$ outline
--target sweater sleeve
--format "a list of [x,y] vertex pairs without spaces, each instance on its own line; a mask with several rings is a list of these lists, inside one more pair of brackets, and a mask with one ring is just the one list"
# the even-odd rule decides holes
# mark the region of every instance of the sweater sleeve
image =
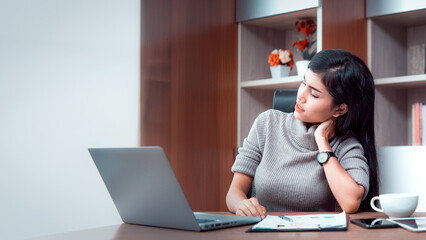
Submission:
[[240,172],[250,176],[254,177],[256,169],[259,164],[261,160],[265,141],[265,127],[268,116],[268,112],[263,112],[256,118],[248,135],[247,138],[244,139],[243,146],[238,149],[238,154],[232,167],[231,170],[233,173]]
[[368,161],[364,155],[364,151],[360,143],[356,139],[354,135],[344,137],[343,141],[336,150],[336,154],[342,167],[345,169],[356,183],[363,186],[365,190],[362,200],[366,197],[369,190],[369,170]]

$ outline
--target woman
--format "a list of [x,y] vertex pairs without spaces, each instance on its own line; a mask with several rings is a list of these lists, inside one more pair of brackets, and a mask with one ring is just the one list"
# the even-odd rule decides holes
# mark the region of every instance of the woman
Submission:
[[[232,169],[234,176],[226,198],[227,205],[230,211],[242,216],[259,216],[264,218],[266,211],[279,212],[296,211],[300,212],[323,211],[335,211],[338,205],[347,213],[356,212],[361,206],[364,211],[369,205],[369,199],[378,194],[377,171],[377,160],[374,133],[374,112],[375,90],[373,77],[362,60],[345,50],[323,50],[313,57],[298,91],[294,113],[286,113],[276,110],[269,110],[260,114],[255,121],[237,156]],[[251,188],[252,192],[251,198],[247,198],[247,194]]]

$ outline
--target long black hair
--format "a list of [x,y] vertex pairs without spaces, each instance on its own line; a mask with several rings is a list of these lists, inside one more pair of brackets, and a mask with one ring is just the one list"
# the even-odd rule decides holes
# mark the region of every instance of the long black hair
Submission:
[[377,196],[379,192],[378,174],[378,166],[375,142],[374,123],[375,86],[373,77],[368,68],[362,60],[348,51],[340,49],[335,49],[331,50],[325,50],[321,51],[314,56],[310,62],[308,68],[313,72],[320,75],[323,83],[332,97],[334,106],[338,106],[344,103],[349,107],[347,113],[337,118],[336,125],[336,137],[342,136],[350,130],[355,133],[364,150],[364,156],[367,158],[369,167],[370,183],[369,191],[366,198],[361,203],[360,210],[365,211],[371,211],[370,200],[373,196]]

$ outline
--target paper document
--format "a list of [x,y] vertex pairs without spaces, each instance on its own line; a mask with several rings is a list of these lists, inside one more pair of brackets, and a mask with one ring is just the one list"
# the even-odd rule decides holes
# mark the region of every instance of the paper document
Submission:
[[265,219],[260,222],[252,227],[249,231],[307,231],[316,230],[320,231],[341,230],[347,230],[347,220],[345,212],[341,213],[333,214],[323,214],[301,215],[279,215],[277,216],[267,215]]

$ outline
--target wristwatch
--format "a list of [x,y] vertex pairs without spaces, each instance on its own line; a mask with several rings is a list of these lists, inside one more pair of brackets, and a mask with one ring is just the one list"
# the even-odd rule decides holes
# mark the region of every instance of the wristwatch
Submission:
[[317,160],[320,165],[323,166],[323,164],[324,164],[328,161],[330,157],[334,157],[338,158],[337,157],[334,153],[335,152],[320,152],[317,156]]

